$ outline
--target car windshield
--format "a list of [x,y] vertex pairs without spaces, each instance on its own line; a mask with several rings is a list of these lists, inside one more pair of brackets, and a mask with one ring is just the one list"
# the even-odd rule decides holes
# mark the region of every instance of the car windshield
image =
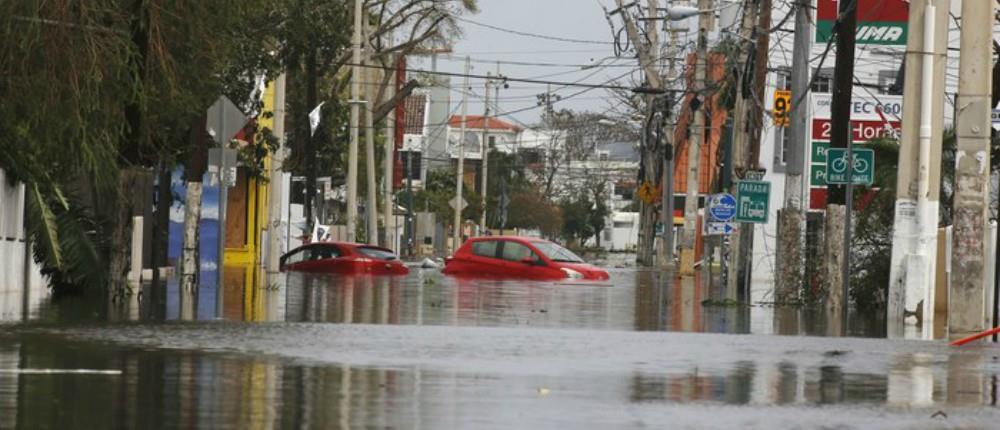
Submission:
[[555,243],[549,242],[533,242],[533,245],[541,252],[549,257],[552,261],[559,262],[582,263],[583,261],[579,256]]
[[381,260],[395,260],[397,257],[390,251],[377,248],[367,247],[358,247],[357,252],[365,256],[376,259]]

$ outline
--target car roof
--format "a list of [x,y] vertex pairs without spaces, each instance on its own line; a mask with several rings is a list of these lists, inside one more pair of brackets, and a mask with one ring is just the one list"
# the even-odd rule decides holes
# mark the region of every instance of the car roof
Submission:
[[314,242],[304,244],[295,249],[295,250],[308,247],[323,246],[331,245],[350,249],[361,248],[377,249],[389,252],[393,252],[392,250],[379,246],[360,243],[350,242],[324,241]]
[[475,241],[498,240],[512,240],[519,241],[534,242],[545,243],[550,241],[542,238],[522,236],[502,235],[504,236],[483,236],[475,237],[468,240],[471,241]]

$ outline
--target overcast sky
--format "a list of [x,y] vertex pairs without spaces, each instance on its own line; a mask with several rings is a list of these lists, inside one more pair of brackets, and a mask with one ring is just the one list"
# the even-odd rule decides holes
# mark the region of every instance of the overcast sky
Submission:
[[[600,4],[612,5],[613,0],[479,0],[480,13],[463,17],[475,22],[512,30],[572,39],[603,42],[609,44],[566,42],[516,35],[460,21],[465,37],[453,46],[454,54],[438,56],[438,70],[459,73],[463,72],[465,55],[471,56],[474,75],[497,71],[495,61],[500,60],[500,73],[509,77],[528,78],[565,82],[607,83],[610,79],[627,74],[637,68],[636,60],[629,58],[614,59],[611,31]],[[538,121],[540,108],[530,109],[538,103],[535,95],[546,92],[546,85],[540,84],[511,82],[509,88],[500,90],[499,107],[502,113],[528,109],[512,115],[520,123],[533,124]],[[576,110],[604,111],[609,107],[608,93],[602,89],[595,89],[570,97],[586,88],[553,86],[551,90],[565,99],[556,106]],[[470,84],[474,94],[469,101],[469,114],[483,114],[484,81],[480,79],[471,79]],[[452,77],[452,108],[459,109],[461,77]],[[411,68],[430,69],[430,61],[411,58]],[[531,66],[505,63],[506,62],[556,63],[564,66]],[[580,65],[594,64],[600,62],[605,67],[581,69]]]

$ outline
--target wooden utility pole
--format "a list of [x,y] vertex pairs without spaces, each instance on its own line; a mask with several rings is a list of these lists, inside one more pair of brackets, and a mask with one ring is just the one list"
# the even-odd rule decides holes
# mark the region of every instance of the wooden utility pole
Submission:
[[[378,80],[375,76],[375,70],[366,67],[363,72],[365,89],[365,98],[366,102],[364,113],[366,162],[366,189],[367,197],[365,207],[365,213],[367,222],[366,231],[366,243],[379,246],[378,223],[378,210],[377,191],[376,166],[374,142],[375,133],[373,116],[375,107],[374,86]],[[364,40],[369,40],[367,19],[364,23]],[[370,62],[371,54],[365,56],[365,66]]]
[[[394,184],[396,121],[397,109],[395,104],[386,118],[384,135],[383,186],[383,201],[384,233],[381,239],[382,245],[401,255],[401,250],[398,244],[398,238],[394,206],[393,186]],[[395,95],[400,79],[398,67],[399,61],[399,55],[392,54],[393,61],[390,62],[392,69],[388,88],[387,99],[392,100]]]
[[491,83],[488,77],[484,84],[484,103],[483,126],[481,140],[481,205],[482,209],[480,219],[480,231],[485,233],[487,226],[486,222],[487,218],[486,214],[487,202],[488,171],[489,135],[490,99],[490,87]]
[[943,137],[946,50],[948,38],[950,0],[912,1],[909,7],[908,37],[905,64],[904,100],[898,161],[895,212],[887,306],[887,335],[892,338],[904,337],[905,313],[920,315],[922,338],[932,338],[934,324],[937,235],[939,204],[942,143]]
[[[636,48],[646,85],[651,92],[658,92],[664,88],[655,54],[658,52],[659,37],[656,27],[656,18],[659,8],[658,0],[649,0],[648,9],[652,15],[648,17],[645,35],[640,35],[636,25],[626,11],[623,0],[615,0],[629,39]],[[640,211],[640,227],[637,256],[637,263],[646,266],[653,264],[653,250],[655,215],[652,204],[643,202]],[[642,179],[644,183],[655,184],[660,180],[657,174],[661,157],[656,156],[659,152],[652,147],[649,137],[651,131],[644,127],[642,138],[641,164],[644,168],[645,175]],[[652,112],[655,98],[651,95],[645,98],[647,119]]]
[[[757,167],[760,142],[760,135],[764,113],[759,107],[762,103],[763,84],[767,71],[768,36],[766,32],[758,33],[757,28],[767,29],[770,25],[770,1],[765,4],[763,0],[758,0],[746,6],[741,23],[741,39],[748,41],[741,64],[749,64],[752,60],[754,65],[752,69],[744,67],[744,73],[739,76],[736,91],[737,95],[734,111],[734,134],[730,171],[730,177],[734,179],[730,185],[729,193],[736,195],[737,180],[747,178],[747,172]],[[753,224],[743,223],[730,238],[730,260],[727,266],[726,298],[736,299],[741,286],[745,286],[746,273],[750,265],[750,254],[753,236]]]
[[458,250],[462,242],[462,221],[463,197],[465,150],[465,141],[467,121],[467,105],[469,88],[469,75],[471,71],[471,60],[467,55],[462,90],[461,126],[458,141],[458,159],[456,173],[456,197],[454,201],[453,238],[451,249],[452,254]]
[[[857,15],[856,1],[840,1],[839,6],[838,23],[834,26],[837,47],[831,106],[831,148],[847,148],[852,140],[850,135],[851,105],[853,88]],[[825,229],[825,255],[824,262],[826,266],[827,308],[830,316],[839,316],[846,307],[849,297],[845,297],[843,273],[843,267],[845,259],[843,241],[846,218],[846,211],[851,209],[850,202],[846,202],[846,188],[842,185],[829,184]],[[839,327],[841,324],[827,323],[831,327]]]
[[357,216],[357,184],[358,174],[357,170],[359,139],[360,105],[361,53],[361,39],[362,21],[361,16],[363,11],[362,0],[355,0],[354,5],[352,48],[351,102],[350,111],[350,135],[346,184],[347,191],[346,202],[346,242],[356,242]]
[[809,79],[809,59],[811,48],[810,16],[813,0],[795,0],[795,32],[793,44],[793,55],[791,75],[792,100],[800,102],[791,106],[789,134],[785,171],[784,204],[778,215],[777,261],[780,261],[776,282],[775,299],[779,302],[787,302],[796,300],[802,287],[803,265],[803,230],[804,224],[802,203],[804,199],[804,157],[807,141],[807,132]]
[[685,276],[693,276],[695,272],[695,250],[697,231],[697,219],[699,206],[701,146],[705,143],[706,128],[705,105],[709,98],[706,92],[706,81],[708,54],[708,34],[712,29],[714,18],[713,14],[705,12],[712,9],[714,0],[699,0],[698,7],[703,12],[699,14],[699,27],[696,46],[694,89],[695,96],[699,102],[697,107],[694,111],[694,117],[690,130],[690,137],[688,145],[688,162],[686,180],[686,191],[682,245],[680,257],[680,275]]
[[988,257],[987,241],[990,180],[991,95],[992,81],[991,66],[993,41],[994,1],[966,1],[962,3],[957,128],[957,142],[953,221],[952,271],[950,280],[948,324],[950,338],[957,339],[984,330],[992,316],[986,286],[987,265],[994,263]]
[[[675,100],[672,96],[664,106],[666,110],[662,112],[662,133],[663,139],[662,160],[662,186],[660,222],[663,228],[657,261],[659,267],[665,269],[674,267],[674,190],[675,144],[674,139],[676,119],[671,114]],[[672,81],[676,76],[676,64],[677,34],[678,30],[671,25],[665,24],[666,31],[670,33],[670,41],[663,56],[669,59],[668,81]]]

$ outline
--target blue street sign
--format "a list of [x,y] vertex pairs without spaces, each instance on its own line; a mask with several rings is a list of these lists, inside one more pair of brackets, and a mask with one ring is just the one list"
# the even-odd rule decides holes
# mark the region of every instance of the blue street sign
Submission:
[[711,196],[708,203],[709,213],[715,221],[724,222],[732,220],[736,214],[736,200],[731,194],[725,193],[717,194]]
[[710,221],[705,224],[705,234],[711,236],[728,236],[735,232],[737,228],[734,222],[724,222]]

